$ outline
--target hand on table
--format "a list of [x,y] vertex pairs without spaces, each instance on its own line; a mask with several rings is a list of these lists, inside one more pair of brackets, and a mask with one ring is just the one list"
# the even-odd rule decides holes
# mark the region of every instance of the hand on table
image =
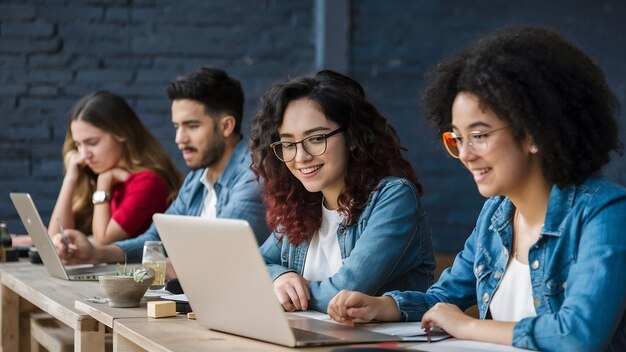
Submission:
[[467,338],[465,332],[471,323],[476,320],[476,319],[464,314],[459,307],[453,304],[439,302],[435,305],[423,315],[421,322],[423,328],[429,328],[438,327],[444,330],[451,335],[458,338]]
[[359,321],[368,322],[374,319],[384,321],[394,321],[400,319],[400,313],[394,299],[386,296],[380,297],[374,297],[359,292],[342,290],[329,302],[328,308],[327,312],[332,319],[345,325],[353,326],[355,321]]
[[308,301],[310,298],[310,293],[309,289],[310,281],[295,272],[287,272],[276,278],[273,283],[274,291],[279,301],[286,311],[306,310],[308,307]]
[[28,247],[33,246],[33,243],[31,237],[27,235],[21,235],[11,234],[12,242],[13,247]]

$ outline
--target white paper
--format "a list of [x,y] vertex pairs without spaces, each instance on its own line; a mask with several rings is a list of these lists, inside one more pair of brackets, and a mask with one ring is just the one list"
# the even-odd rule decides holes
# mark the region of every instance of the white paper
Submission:
[[173,294],[169,294],[165,295],[162,295],[161,298],[163,299],[176,301],[181,302],[188,302],[188,300],[185,294],[179,294],[171,295]]
[[483,351],[492,352],[499,352],[528,351],[511,346],[468,340],[461,340],[453,338],[435,343],[420,343],[407,348],[410,350],[416,350],[432,352],[485,352]]
[[[370,323],[357,323],[354,327],[389,335],[400,336],[405,341],[427,341],[427,336],[425,330],[421,328],[421,322],[392,322]],[[330,318],[331,317],[327,314],[312,310],[305,311],[287,312],[286,314],[290,317],[302,317],[338,323]],[[432,329],[438,334],[430,337],[432,342],[439,341],[450,337],[450,335],[446,334],[440,329]]]
[[319,320],[326,320],[335,322],[333,321],[335,320],[331,320],[330,316],[327,314],[312,310],[306,310],[308,311],[303,311],[289,312],[285,313],[289,316],[298,316]]
[[[371,331],[389,335],[400,336],[402,337],[403,341],[428,341],[428,337],[420,322],[393,322],[391,323],[374,323],[359,325],[360,328],[366,329]],[[433,329],[432,332],[436,334],[431,336],[431,341],[434,342],[449,338],[451,336],[439,329]]]
[[392,322],[390,323],[375,323],[365,324],[358,327],[360,327],[371,331],[390,335],[403,336],[411,336],[426,335],[425,331],[421,327],[421,322]]

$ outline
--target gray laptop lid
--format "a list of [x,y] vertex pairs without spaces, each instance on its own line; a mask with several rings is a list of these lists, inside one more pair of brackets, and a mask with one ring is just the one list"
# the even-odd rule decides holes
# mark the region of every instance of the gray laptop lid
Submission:
[[94,267],[93,265],[83,266],[74,270],[66,269],[58,255],[50,237],[48,235],[45,227],[32,199],[28,193],[10,193],[10,197],[18,213],[40,256],[45,267],[50,275],[56,277],[68,280],[97,280],[97,276],[102,274],[114,272],[115,268],[111,266],[102,266]]
[[[362,329],[350,328],[328,322],[305,319],[288,320],[285,312],[273,293],[273,286],[265,263],[261,255],[252,229],[246,221],[230,219],[210,219],[177,215],[155,214],[153,220],[167,251],[180,282],[199,323],[203,326],[211,329],[288,346],[339,344],[362,342],[397,341],[397,337],[375,333]],[[321,332],[327,335],[325,341],[321,339],[308,343],[296,339],[290,325],[303,330]]]

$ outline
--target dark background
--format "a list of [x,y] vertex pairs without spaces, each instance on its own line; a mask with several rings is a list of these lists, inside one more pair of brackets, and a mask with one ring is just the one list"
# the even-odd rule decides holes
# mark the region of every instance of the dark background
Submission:
[[[25,232],[7,194],[12,191],[31,192],[46,224],[62,180],[63,167],[60,153],[66,127],[67,112],[78,98],[96,89],[109,89],[125,97],[150,129],[161,141],[183,172],[187,170],[173,141],[174,135],[163,87],[169,81],[202,65],[212,65],[222,68],[242,82],[246,95],[244,130],[247,134],[259,97],[271,84],[292,76],[312,73],[322,66],[337,67],[363,84],[370,98],[396,128],[426,192],[423,199],[428,210],[436,252],[451,253],[460,250],[473,225],[483,201],[470,177],[459,162],[447,156],[431,128],[422,122],[418,101],[424,85],[423,74],[439,61],[497,28],[512,24],[532,24],[550,27],[559,31],[596,59],[605,72],[610,85],[622,104],[626,106],[626,2],[619,0],[602,1],[530,0],[521,2],[503,1],[417,1],[339,0],[348,7],[344,14],[337,15],[336,3],[323,1],[261,0],[232,1],[218,0],[197,1],[121,0],[74,1],[0,0],[0,220],[7,221],[10,232]],[[333,58],[333,45],[320,46],[316,12],[323,3],[340,24],[330,22],[327,35],[341,37],[347,49],[338,54],[343,65],[336,66],[334,61],[319,61],[320,52]],[[626,157],[615,156],[603,173],[616,182],[626,185]],[[621,140],[626,143],[626,114],[620,114]]]

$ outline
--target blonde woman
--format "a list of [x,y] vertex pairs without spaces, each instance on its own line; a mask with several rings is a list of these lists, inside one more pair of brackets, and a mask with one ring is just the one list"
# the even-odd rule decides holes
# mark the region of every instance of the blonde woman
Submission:
[[98,91],[81,98],[71,110],[63,149],[66,171],[48,229],[51,237],[59,232],[59,222],[66,228],[78,229],[86,233],[92,233],[95,241],[100,244],[107,244],[139,235],[150,227],[152,214],[164,211],[175,196],[183,178],[159,142],[154,138],[122,97],[107,91]]

